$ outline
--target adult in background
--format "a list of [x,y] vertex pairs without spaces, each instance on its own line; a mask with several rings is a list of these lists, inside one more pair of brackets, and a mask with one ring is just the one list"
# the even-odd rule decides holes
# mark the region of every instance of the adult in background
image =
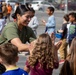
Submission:
[[6,19],[7,19],[7,11],[8,13],[7,7],[5,2],[2,3],[2,8],[3,18]]

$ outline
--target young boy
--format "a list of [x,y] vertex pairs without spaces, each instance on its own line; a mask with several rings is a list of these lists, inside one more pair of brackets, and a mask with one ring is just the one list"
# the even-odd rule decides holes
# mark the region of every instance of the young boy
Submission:
[[49,34],[54,33],[55,33],[55,31],[56,23],[55,18],[53,14],[54,14],[54,8],[52,7],[48,7],[46,13],[47,11],[47,13],[49,16],[47,23],[46,24],[45,20],[42,20],[42,21],[46,27],[45,32]]
[[59,64],[65,63],[64,62],[65,58],[66,60],[67,54],[67,41],[66,43],[67,35],[67,25],[69,21],[69,15],[67,14],[66,13],[63,17],[63,22],[62,29],[58,30],[59,33],[62,33],[62,36],[60,40],[62,41],[62,43],[59,49],[60,56],[60,60]]
[[68,36],[67,39],[70,47],[72,41],[75,36],[76,38],[76,13],[72,12],[69,14],[69,18],[70,24],[67,25],[68,32]]
[[18,61],[18,48],[10,43],[5,43],[7,44],[0,45],[0,63],[4,65],[6,67],[6,71],[1,75],[27,75],[29,74],[25,71],[21,69],[16,66],[16,62]]

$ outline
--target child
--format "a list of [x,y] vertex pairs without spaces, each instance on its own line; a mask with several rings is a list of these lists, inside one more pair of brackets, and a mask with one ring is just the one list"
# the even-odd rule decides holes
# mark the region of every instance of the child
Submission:
[[32,13],[32,18],[28,25],[30,27],[31,27],[35,34],[36,36],[37,34],[37,29],[39,24],[38,21],[37,17],[35,15],[35,10],[34,9],[30,9],[30,10]]
[[66,43],[67,35],[67,26],[69,19],[69,15],[67,13],[65,16],[64,14],[63,21],[62,29],[57,31],[60,33],[62,33],[62,37],[61,38],[62,44],[59,49],[60,57],[60,64],[63,63],[66,58],[67,54],[67,41]]
[[4,20],[3,17],[3,13],[0,13],[0,34],[1,34],[6,22],[5,18]]
[[68,31],[68,35],[67,40],[68,38],[69,47],[71,44],[71,42],[74,37],[76,37],[76,13],[72,12],[69,14],[69,18],[70,24],[67,25]]
[[54,33],[55,33],[55,29],[56,25],[55,18],[53,14],[54,14],[54,8],[52,7],[48,7],[47,9],[47,13],[49,16],[47,23],[46,24],[45,20],[42,20],[42,21],[46,27],[46,28],[45,32],[49,34]]
[[27,75],[29,74],[25,71],[21,69],[16,66],[16,62],[18,61],[18,48],[10,43],[6,43],[2,45],[0,45],[0,63],[4,65],[6,68],[5,74],[4,72],[2,75]]
[[30,75],[52,75],[53,70],[54,68],[58,68],[58,58],[57,51],[56,49],[54,53],[53,51],[54,51],[52,42],[50,36],[47,34],[41,34],[37,40],[34,48],[31,54],[26,62],[26,66],[24,68],[25,71],[29,72],[30,70]]
[[76,36],[72,41],[70,48],[70,51],[68,56],[66,60],[61,69],[60,75],[76,75]]

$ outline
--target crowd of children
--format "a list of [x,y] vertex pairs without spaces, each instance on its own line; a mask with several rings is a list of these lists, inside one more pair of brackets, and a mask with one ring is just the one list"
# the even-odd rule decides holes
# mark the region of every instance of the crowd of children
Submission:
[[61,30],[58,30],[58,32],[62,33],[62,37],[61,38],[62,44],[59,50],[60,54],[61,61],[59,62],[64,62],[68,54],[67,47],[68,44],[70,49],[70,47],[71,43],[74,37],[75,39],[76,35],[76,13],[75,12],[71,12],[71,13],[64,15],[63,19],[66,21],[64,21],[65,23],[64,22]]
[[[2,8],[3,10],[4,11],[0,12],[0,46],[0,74],[3,75],[28,75],[30,72],[30,75],[52,75],[53,69],[59,67],[58,51],[58,49],[60,53],[60,57],[61,61],[64,61],[64,63],[60,71],[60,75],[76,75],[76,61],[75,61],[76,56],[75,52],[76,53],[75,49],[76,43],[76,13],[74,12],[72,12],[63,16],[63,20],[62,29],[58,30],[58,32],[62,34],[62,36],[59,42],[55,45],[55,38],[56,30],[55,32],[56,27],[56,23],[54,15],[54,8],[52,7],[48,7],[47,9],[47,13],[49,16],[48,20],[46,23],[45,20],[42,20],[42,21],[46,27],[45,32],[46,33],[40,34],[38,38],[36,38],[37,33],[36,30],[39,24],[35,15],[35,12],[33,8],[28,8],[24,5],[18,5],[15,9],[13,16],[14,19],[16,19],[16,21],[8,24],[5,28],[4,28],[6,21],[5,19],[8,17],[10,21],[10,17],[9,17],[12,10],[11,6],[8,4],[7,10],[7,15],[5,15],[4,10],[4,9],[6,6],[6,4],[3,5],[5,6],[5,7]],[[24,70],[21,69],[17,67],[16,63],[18,60],[18,55],[19,51],[29,51],[30,53],[30,54],[26,61],[25,65]],[[69,45],[69,52],[67,52],[67,45]],[[33,42],[30,41],[31,38]],[[27,42],[30,44],[25,44]],[[11,33],[10,31],[11,29]],[[34,40],[36,41],[33,41]]]

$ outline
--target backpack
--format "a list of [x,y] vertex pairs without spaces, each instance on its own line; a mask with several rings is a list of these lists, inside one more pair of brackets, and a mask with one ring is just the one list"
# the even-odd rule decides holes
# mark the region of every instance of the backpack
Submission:
[[76,37],[76,24],[71,24],[69,28],[69,35],[68,42],[72,41],[73,38]]

